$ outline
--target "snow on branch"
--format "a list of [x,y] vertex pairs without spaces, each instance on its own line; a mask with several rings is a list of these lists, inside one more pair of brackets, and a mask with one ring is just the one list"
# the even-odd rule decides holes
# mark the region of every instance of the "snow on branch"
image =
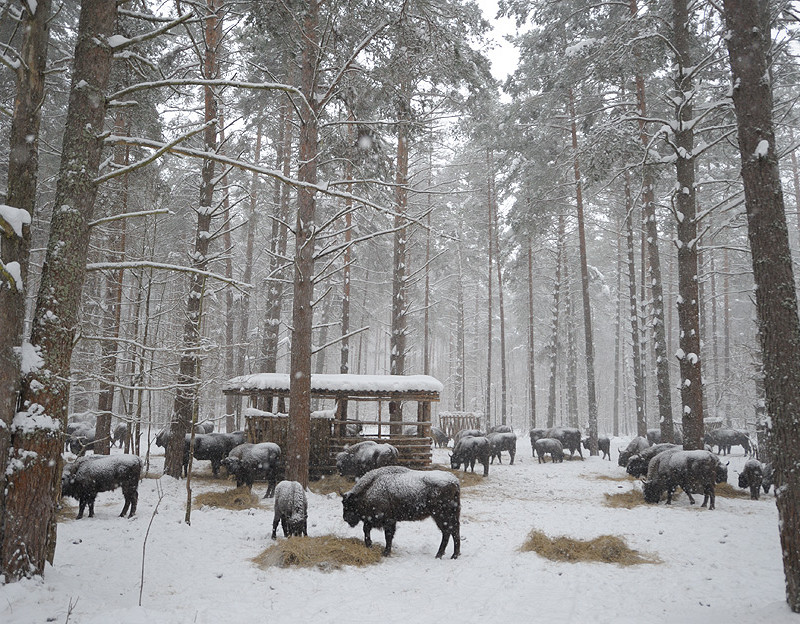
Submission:
[[121,50],[128,46],[154,38],[162,34],[176,26],[190,19],[192,14],[188,13],[168,22],[162,26],[152,31],[134,37],[128,38],[118,34],[113,35],[107,38],[108,45],[114,50]]
[[226,86],[245,89],[260,90],[273,90],[282,91],[300,98],[308,107],[308,102],[298,88],[288,84],[267,82],[255,83],[243,81],[222,79],[198,79],[189,78],[185,79],[170,79],[138,83],[110,95],[107,100],[116,100],[122,97],[139,91],[164,87],[193,86],[222,87]]
[[[210,126],[214,125],[218,122],[214,119],[164,145],[158,149],[150,156],[126,166],[115,170],[95,179],[95,183],[98,184],[133,171],[154,161],[176,145],[201,132]],[[106,138],[106,143],[114,143],[118,137],[112,135]]]
[[370,329],[370,326],[366,326],[348,333],[341,336],[321,346],[312,349],[312,355],[317,353],[337,343]]
[[252,288],[251,284],[246,283],[211,272],[200,270],[185,266],[145,261],[131,261],[127,262],[111,262],[91,263],[86,266],[86,270],[92,271],[97,270],[113,270],[143,268],[150,268],[189,273],[214,279],[227,283],[242,290],[247,290]]
[[161,214],[170,214],[170,210],[165,208],[161,209],[157,209],[145,211],[141,211],[126,213],[122,213],[106,217],[93,221],[88,224],[89,227],[94,227],[101,224],[131,217],[137,217]]

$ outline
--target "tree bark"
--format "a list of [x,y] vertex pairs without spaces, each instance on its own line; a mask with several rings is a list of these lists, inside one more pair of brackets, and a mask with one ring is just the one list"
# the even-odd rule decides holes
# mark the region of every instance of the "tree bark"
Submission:
[[535,366],[534,331],[535,325],[533,287],[533,273],[532,244],[529,238],[527,247],[528,271],[528,310],[529,314],[528,323],[528,368],[530,405],[529,428],[537,428],[536,399]]
[[559,215],[558,220],[556,266],[553,287],[553,301],[551,311],[550,341],[549,346],[550,357],[549,368],[549,388],[547,422],[547,428],[555,427],[556,407],[557,372],[558,364],[559,342],[558,338],[561,283],[561,273],[562,257],[564,253],[565,224],[563,215]]
[[800,322],[798,315],[796,292],[772,118],[773,103],[767,61],[770,38],[767,0],[724,0],[725,17],[728,33],[726,38],[733,78],[733,99],[737,122],[750,245],[756,289],[755,293],[763,358],[770,443],[774,451],[773,460],[779,487],[776,491],[786,588],[787,601],[792,611],[800,613],[800,471]]
[[[112,432],[111,425],[114,402],[114,381],[116,377],[118,347],[117,342],[120,330],[124,270],[120,269],[106,273],[105,278],[105,302],[102,322],[104,339],[101,343],[101,379],[99,383],[98,412],[96,424],[94,450],[95,454],[110,454]],[[126,233],[125,219],[119,219],[109,224],[110,233],[108,237],[107,247],[111,263],[124,261]],[[128,191],[128,175],[124,174],[122,181],[122,187],[119,193],[115,195],[115,213],[123,214],[127,213]],[[114,163],[120,167],[127,164],[129,148],[118,144],[114,149]],[[116,113],[114,134],[122,137],[126,131],[126,121],[121,111]]]
[[[652,166],[646,164],[643,169],[642,209],[645,225],[650,280],[653,305],[653,315],[652,328],[655,356],[656,384],[659,408],[659,417],[662,440],[666,442],[674,440],[674,428],[672,411],[671,388],[665,324],[663,289],[658,241],[659,237],[656,219],[654,190],[655,178]],[[647,134],[644,119],[647,115],[647,101],[643,74],[637,72],[635,79],[638,105],[640,117],[639,126],[639,138],[645,151],[649,149],[650,139]],[[636,16],[638,12],[637,0],[630,0],[631,15]]]
[[[408,295],[407,280],[407,241],[408,231],[405,216],[407,209],[408,160],[409,156],[408,141],[410,114],[410,83],[406,80],[402,80],[400,86],[400,97],[398,107],[395,202],[393,258],[392,297],[390,349],[390,374],[395,375],[405,375],[407,343],[407,299]],[[390,422],[402,423],[402,403],[393,401],[389,403]],[[402,433],[402,425],[394,424],[390,426],[390,435],[398,435]]]
[[629,304],[632,340],[633,370],[633,380],[636,415],[636,427],[638,436],[646,436],[647,426],[644,407],[644,381],[642,371],[641,345],[639,338],[639,307],[637,298],[634,238],[632,221],[633,203],[631,197],[629,180],[626,175],[625,182],[626,216],[625,221],[627,248],[627,260],[629,280]]
[[614,359],[614,385],[613,404],[612,427],[612,435],[617,438],[620,434],[619,432],[620,400],[619,394],[621,355],[621,333],[623,302],[621,276],[622,278],[622,236],[620,232],[617,233],[617,305],[615,319],[615,336]]
[[575,115],[574,94],[570,88],[569,95],[569,109],[571,128],[573,155],[573,165],[575,182],[581,276],[581,286],[583,306],[587,384],[588,415],[590,450],[590,455],[594,456],[598,455],[597,441],[598,435],[598,413],[595,383],[593,335],[589,289],[589,277],[586,245],[584,212],[582,194],[582,185],[580,173],[578,153],[577,127]]
[[[316,197],[313,190],[303,187],[298,190],[298,208],[295,228],[294,293],[292,318],[293,322],[291,345],[289,425],[286,458],[286,479],[300,482],[304,488],[308,486],[310,445],[310,401],[312,345],[314,275],[316,234],[315,221]],[[300,108],[299,168],[298,180],[312,184],[317,183],[318,127],[319,102],[316,97],[319,33],[319,0],[307,0],[302,20],[301,89],[307,103]]]
[[[485,418],[488,429],[491,418],[492,363],[493,322],[492,305],[493,301],[492,285],[493,247],[493,227],[492,208],[491,185],[489,176],[487,176],[487,204],[488,208],[487,221],[488,251],[488,266],[487,270],[488,296],[487,306],[488,310],[487,317],[487,368],[486,383]],[[490,153],[487,148],[487,165],[490,165]]]
[[113,52],[106,42],[116,24],[116,5],[102,0],[84,0],[81,7],[61,161],[49,239],[34,316],[31,344],[41,358],[40,366],[24,374],[20,401],[27,408],[15,417],[11,442],[19,460],[14,471],[7,475],[3,541],[0,561],[8,581],[43,572],[46,559],[52,561],[55,547],[55,524],[54,513],[60,487],[62,439],[58,429],[66,427],[69,398],[70,363],[88,252],[90,229],[97,189],[95,181],[99,169],[105,111],[105,98]]
[[701,368],[696,205],[695,172],[695,159],[693,155],[692,90],[688,0],[673,0],[673,44],[676,55],[676,66],[673,80],[676,121],[677,128],[675,132],[677,185],[673,200],[677,218],[678,271],[679,292],[678,303],[680,335],[677,356],[680,362],[681,379],[680,388],[683,407],[682,417],[684,446],[687,450],[704,448],[703,395]]
[[[33,13],[26,4],[21,16],[23,32],[10,133],[6,205],[25,213],[20,232],[16,232],[0,217],[0,313],[3,329],[0,333],[0,575],[5,574],[7,581],[14,581],[25,575],[40,571],[45,561],[36,562],[34,570],[25,569],[28,562],[20,551],[26,537],[24,524],[13,515],[24,510],[17,499],[16,506],[8,504],[11,480],[7,468],[13,442],[12,428],[21,389],[21,362],[17,351],[23,344],[25,307],[25,287],[27,283],[30,245],[30,224],[35,209],[38,169],[39,134],[49,36],[50,0],[42,0]],[[14,266],[18,275],[11,275]]]
[[504,305],[502,277],[502,265],[499,240],[499,226],[497,208],[496,187],[492,154],[490,149],[489,158],[489,182],[491,190],[489,196],[492,222],[495,241],[497,278],[498,284],[498,294],[500,329],[500,351],[501,377],[501,424],[505,425],[507,421],[507,372]]

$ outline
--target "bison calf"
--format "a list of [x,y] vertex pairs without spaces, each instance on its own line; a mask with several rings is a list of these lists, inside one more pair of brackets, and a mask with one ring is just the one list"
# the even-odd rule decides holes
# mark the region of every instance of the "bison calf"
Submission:
[[120,517],[124,516],[130,508],[129,517],[133,516],[136,510],[138,499],[138,485],[141,474],[142,461],[138,456],[122,454],[123,455],[103,456],[98,455],[82,457],[64,467],[62,475],[62,495],[76,499],[79,503],[78,519],[82,518],[85,509],[88,504],[90,518],[94,516],[94,505],[96,497],[99,492],[112,491],[118,487],[122,488],[125,501]]
[[372,543],[370,533],[372,528],[384,528],[386,545],[383,553],[385,557],[391,554],[392,543],[398,521],[414,521],[432,517],[443,536],[435,558],[442,558],[451,535],[454,546],[452,558],[457,558],[460,553],[460,485],[456,476],[444,471],[418,471],[399,466],[389,466],[370,471],[359,480],[351,490],[343,495],[343,519],[352,527],[363,521],[365,547],[370,547]]
[[307,536],[307,501],[304,489],[300,483],[295,481],[281,481],[275,488],[275,498],[273,523],[271,539],[276,539],[276,531],[280,522],[285,537],[298,536]]

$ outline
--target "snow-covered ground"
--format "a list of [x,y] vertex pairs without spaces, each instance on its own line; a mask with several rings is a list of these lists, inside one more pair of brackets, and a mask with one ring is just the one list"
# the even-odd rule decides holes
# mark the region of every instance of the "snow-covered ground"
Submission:
[[[640,506],[630,510],[604,506],[604,494],[624,491],[641,484],[598,479],[601,475],[620,476],[625,472],[615,464],[598,458],[539,465],[531,456],[529,440],[520,436],[516,465],[492,465],[489,477],[478,486],[462,488],[462,553],[460,559],[433,559],[441,537],[433,521],[399,523],[391,556],[374,566],[339,570],[259,568],[250,560],[271,543],[272,500],[263,500],[261,509],[243,511],[195,507],[190,527],[184,523],[185,483],[168,478],[142,480],[137,515],[129,520],[117,517],[123,503],[121,491],[99,494],[94,517],[60,523],[55,563],[42,578],[0,586],[0,621],[5,624],[58,622],[108,624],[295,622],[393,623],[398,622],[609,622],[798,623],[785,603],[776,506],[772,493],[756,501],[718,497],[716,511],[690,506],[683,494],[670,506]],[[600,563],[557,563],[518,549],[532,529],[584,539],[610,533],[623,536],[632,548],[657,556],[663,563],[625,567]],[[362,536],[361,525],[352,529],[342,520],[340,498],[309,493],[309,535]],[[157,482],[165,493],[147,539],[142,607],[138,607],[143,542],[157,497]],[[233,487],[232,482],[197,480],[193,492]],[[729,468],[729,482],[734,484],[745,457],[734,451]],[[434,462],[447,463],[446,450],[435,449]],[[613,460],[625,439],[612,440]],[[377,548],[383,545],[382,531],[372,531]],[[256,484],[255,491],[262,497],[266,484]],[[199,462],[198,470],[207,471],[207,462]],[[156,468],[164,458],[154,457]]]

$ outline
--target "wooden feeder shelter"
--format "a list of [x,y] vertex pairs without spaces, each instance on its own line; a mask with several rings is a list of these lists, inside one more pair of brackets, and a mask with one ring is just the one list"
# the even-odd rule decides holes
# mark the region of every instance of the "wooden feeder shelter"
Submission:
[[[335,456],[347,446],[366,440],[392,444],[399,450],[399,464],[415,468],[429,466],[431,462],[431,403],[439,401],[443,385],[431,376],[328,374],[311,375],[311,399],[332,400],[335,408],[312,413],[311,434],[310,475],[314,477],[335,472]],[[262,373],[237,377],[229,380],[223,387],[223,394],[238,396],[236,420],[240,422],[243,415],[248,442],[256,443],[271,441],[285,449],[288,436],[288,415],[261,411],[256,407],[271,403],[272,398],[288,402],[290,379],[288,374]],[[354,401],[377,403],[373,419],[353,418],[348,415],[348,404]],[[390,421],[388,403],[402,404],[416,402],[416,415],[412,418],[410,410],[405,409],[403,422]],[[363,428],[359,434],[348,435],[348,425],[359,425]],[[247,399],[248,405],[243,408],[243,398]]]

